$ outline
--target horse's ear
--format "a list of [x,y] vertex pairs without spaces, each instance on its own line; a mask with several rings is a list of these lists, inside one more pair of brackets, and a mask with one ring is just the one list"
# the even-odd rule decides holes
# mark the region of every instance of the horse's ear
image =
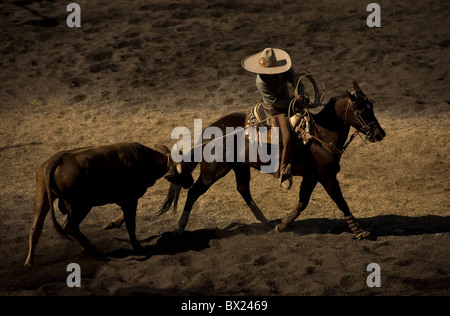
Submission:
[[353,87],[355,91],[362,91],[360,87],[359,86],[355,80],[353,83]]
[[353,102],[355,102],[357,98],[356,97],[354,94],[347,91],[346,91],[348,98]]

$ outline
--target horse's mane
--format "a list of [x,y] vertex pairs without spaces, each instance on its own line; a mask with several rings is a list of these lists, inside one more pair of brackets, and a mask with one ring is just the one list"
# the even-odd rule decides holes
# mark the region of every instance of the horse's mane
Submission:
[[345,92],[339,96],[331,97],[327,104],[324,104],[318,107],[319,110],[314,113],[314,115],[318,115],[319,114],[328,108],[334,108],[336,101],[339,99],[347,97],[348,92]]
[[315,119],[317,119],[322,116],[326,115],[326,112],[330,109],[334,108],[336,101],[341,97],[332,97],[328,102],[328,103],[322,105],[314,109],[311,109],[310,112]]
[[315,121],[321,125],[327,125],[333,121],[333,117],[335,117],[336,116],[335,111],[335,105],[338,99],[342,98],[346,96],[346,93],[343,94],[335,97],[331,97],[327,104],[325,104],[321,106],[315,111],[310,111],[312,116],[314,120]]

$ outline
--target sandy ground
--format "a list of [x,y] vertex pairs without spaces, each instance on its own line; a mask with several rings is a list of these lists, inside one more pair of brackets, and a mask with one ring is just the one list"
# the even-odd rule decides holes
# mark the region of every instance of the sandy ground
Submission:
[[[69,28],[66,24],[66,4],[59,1],[6,1],[0,3],[0,122],[0,253],[0,295],[406,295],[450,295],[449,104],[450,7],[447,1],[380,1],[382,28],[367,28],[366,4],[353,1],[248,1],[78,1],[82,11],[82,28]],[[105,232],[100,227],[121,212],[115,204],[94,208],[80,227],[99,250],[108,253],[110,261],[95,259],[82,253],[78,244],[59,238],[48,218],[36,252],[36,265],[28,270],[23,267],[28,248],[28,235],[31,224],[36,167],[55,152],[64,149],[123,141],[137,141],[150,146],[160,143],[172,146],[171,131],[178,126],[193,128],[194,118],[201,118],[205,126],[227,113],[246,110],[260,100],[252,76],[240,67],[240,60],[269,46],[282,48],[290,52],[295,70],[308,69],[324,81],[328,99],[352,88],[355,79],[374,104],[377,117],[388,136],[381,142],[360,147],[353,143],[343,157],[339,179],[348,204],[363,226],[373,232],[374,240],[354,241],[341,213],[320,186],[316,188],[309,206],[288,232],[277,235],[257,222],[235,189],[234,175],[230,174],[212,187],[195,205],[186,232],[181,236],[172,235],[180,213],[155,214],[165,197],[169,184],[164,180],[158,181],[140,201],[137,218],[137,235],[147,250],[145,255],[132,253],[125,228]],[[276,223],[296,205],[301,178],[296,178],[290,191],[282,191],[274,178],[252,170],[252,195],[270,221]],[[81,288],[66,287],[67,265],[73,261],[81,266]],[[366,283],[369,263],[379,263],[381,270],[381,287],[369,288]]]

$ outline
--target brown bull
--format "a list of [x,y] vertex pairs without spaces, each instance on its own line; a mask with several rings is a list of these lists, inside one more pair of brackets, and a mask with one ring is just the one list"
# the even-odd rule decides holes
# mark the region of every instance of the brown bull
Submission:
[[[52,156],[39,167],[36,176],[37,183],[34,204],[34,218],[29,237],[29,252],[24,266],[33,265],[35,248],[41,233],[46,215],[50,209],[53,223],[56,230],[62,235],[77,240],[85,251],[94,251],[89,241],[79,230],[79,225],[93,207],[113,203],[119,205],[123,211],[123,215],[133,250],[141,247],[135,236],[135,222],[138,199],[143,196],[147,189],[163,176],[173,183],[189,188],[193,183],[191,171],[187,169],[183,171],[180,164],[175,164],[170,157],[168,147],[158,146],[154,150],[138,143],[118,143],[115,144],[61,151]],[[59,198],[59,210],[68,216],[62,228],[56,219],[53,204],[56,198]]]

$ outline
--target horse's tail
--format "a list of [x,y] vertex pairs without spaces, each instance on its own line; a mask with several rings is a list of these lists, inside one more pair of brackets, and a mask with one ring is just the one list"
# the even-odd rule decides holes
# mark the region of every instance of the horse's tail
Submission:
[[[168,193],[164,202],[160,209],[156,214],[161,215],[167,212],[171,207],[173,204],[173,211],[176,212],[177,207],[179,198],[182,188],[182,186],[177,184],[171,183],[169,189]],[[183,163],[183,169],[188,167],[189,172],[192,173],[197,166],[199,162],[187,162]],[[193,161],[193,152],[192,155],[192,160],[190,161]]]
[[181,192],[182,186],[177,184],[171,183],[167,196],[162,206],[158,212],[158,215],[161,215],[167,212],[171,207],[173,204],[173,208],[174,212],[176,211],[180,194]]

